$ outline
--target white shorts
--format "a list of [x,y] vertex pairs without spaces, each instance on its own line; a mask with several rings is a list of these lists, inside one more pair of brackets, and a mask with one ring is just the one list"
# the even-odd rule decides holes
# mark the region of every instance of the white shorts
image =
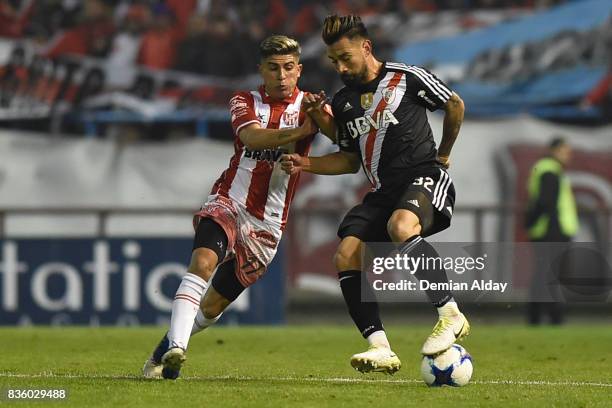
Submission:
[[272,262],[277,250],[282,234],[280,229],[255,217],[247,212],[246,208],[230,199],[217,195],[209,196],[208,200],[194,216],[194,228],[196,228],[201,218],[206,217],[211,219],[221,226],[228,238],[228,244],[225,258],[220,264],[231,259],[236,258],[236,275],[241,284],[245,287],[250,286],[264,274],[268,265]]

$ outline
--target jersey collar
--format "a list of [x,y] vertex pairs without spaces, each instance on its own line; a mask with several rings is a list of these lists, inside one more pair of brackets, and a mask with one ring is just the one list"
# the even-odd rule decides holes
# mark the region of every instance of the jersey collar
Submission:
[[265,90],[264,84],[259,86],[259,92],[262,97],[262,102],[268,104],[277,103],[292,104],[295,102],[300,91],[297,86],[294,89],[290,96],[280,101],[272,98]]

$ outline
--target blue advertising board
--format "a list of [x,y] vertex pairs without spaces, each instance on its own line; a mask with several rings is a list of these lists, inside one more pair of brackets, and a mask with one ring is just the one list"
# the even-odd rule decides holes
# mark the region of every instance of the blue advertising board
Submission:
[[[0,240],[0,325],[46,324],[107,325],[168,324],[174,294],[187,267],[191,254],[192,240],[184,238],[114,238],[110,239],[28,239]],[[285,284],[281,263],[282,247],[267,273],[232,304],[219,323],[233,323],[276,324],[284,322]]]

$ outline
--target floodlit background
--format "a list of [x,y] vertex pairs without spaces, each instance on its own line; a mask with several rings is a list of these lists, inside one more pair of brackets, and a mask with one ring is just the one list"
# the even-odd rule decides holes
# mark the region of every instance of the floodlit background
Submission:
[[[304,71],[299,87],[309,91],[325,90],[329,96],[341,87],[319,36],[322,19],[331,12],[360,14],[367,23],[378,58],[424,66],[446,81],[466,102],[466,118],[453,152],[451,172],[457,191],[457,205],[452,227],[431,240],[453,242],[518,242],[527,240],[523,226],[527,173],[553,136],[565,136],[576,150],[568,171],[581,211],[581,225],[577,240],[596,243],[610,262],[612,187],[612,2],[604,0],[572,1],[436,0],[240,1],[193,0],[141,1],[63,0],[51,1],[1,0],[0,9],[0,325],[52,324],[107,325],[167,324],[175,290],[190,258],[192,232],[190,213],[199,207],[234,151],[227,102],[233,91],[254,89],[259,83],[257,44],[270,33],[290,34],[302,43]],[[282,246],[266,277],[240,297],[223,322],[270,324],[332,321],[350,325],[331,260],[337,242],[335,231],[342,217],[369,189],[363,173],[330,178],[303,174]],[[476,323],[523,319],[523,306],[511,298],[499,303],[464,305]],[[424,303],[385,305],[383,317],[406,325],[416,320],[433,323],[433,311]],[[569,305],[569,320],[610,320],[611,297],[604,303]],[[526,288],[532,270],[526,266],[511,271],[516,283]],[[438,112],[429,116],[437,141],[441,136],[442,116]],[[319,137],[313,154],[324,154],[337,148]]]

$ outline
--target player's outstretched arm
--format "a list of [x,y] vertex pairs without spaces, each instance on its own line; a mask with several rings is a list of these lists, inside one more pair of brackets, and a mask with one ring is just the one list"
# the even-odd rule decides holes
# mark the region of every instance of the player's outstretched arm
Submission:
[[301,171],[305,171],[316,174],[325,175],[335,175],[351,173],[356,173],[360,167],[360,159],[358,154],[354,153],[340,151],[320,157],[307,157],[296,154],[286,154],[282,156],[281,161],[282,169],[288,174],[292,175]]
[[462,99],[455,93],[453,93],[444,106],[445,113],[443,125],[443,133],[441,142],[438,151],[438,156],[441,162],[448,168],[450,153],[458,134],[463,121],[465,108]]
[[320,91],[318,94],[306,93],[302,101],[302,105],[304,112],[308,114],[315,122],[323,134],[329,138],[332,142],[336,143],[336,125],[331,111],[331,107],[327,104],[327,99],[324,91]]
[[307,116],[302,125],[296,128],[288,129],[267,129],[263,128],[258,124],[253,124],[246,126],[240,130],[239,135],[240,139],[248,149],[252,150],[269,149],[280,147],[286,144],[295,142],[316,133],[318,129],[313,120]]

